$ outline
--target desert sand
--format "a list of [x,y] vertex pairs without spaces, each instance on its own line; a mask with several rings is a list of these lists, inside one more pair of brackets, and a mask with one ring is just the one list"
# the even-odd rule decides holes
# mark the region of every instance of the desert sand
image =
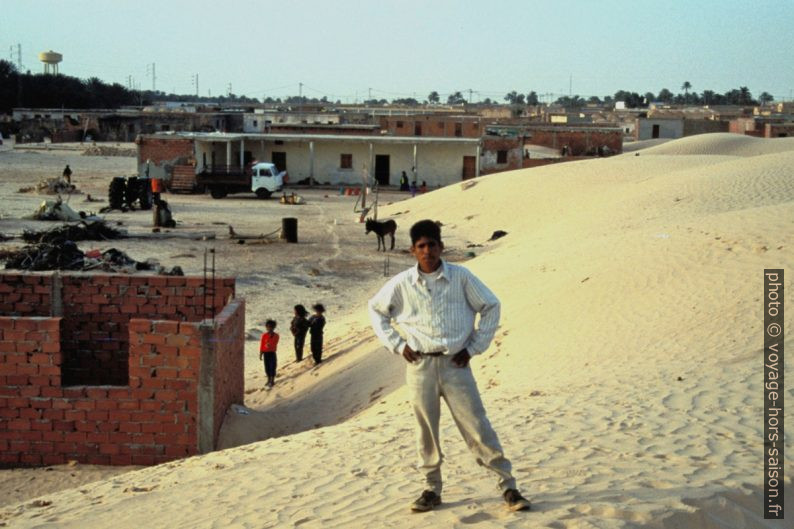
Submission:
[[[280,349],[281,367],[275,390],[265,392],[254,340],[246,344],[246,406],[229,410],[222,434],[225,450],[115,476],[0,507],[0,522],[10,527],[462,527],[532,527],[781,528],[784,524],[762,519],[762,269],[794,266],[794,138],[766,140],[727,134],[709,134],[672,141],[611,158],[561,164],[487,176],[382,207],[379,216],[395,218],[402,228],[389,264],[391,274],[409,264],[407,226],[422,218],[440,219],[451,257],[474,270],[502,299],[502,323],[490,350],[471,361],[486,405],[524,494],[534,502],[531,513],[509,513],[503,506],[493,478],[475,464],[447,413],[442,413],[442,440],[446,455],[444,505],[429,514],[410,514],[408,505],[422,490],[414,449],[414,420],[403,388],[404,362],[381,348],[369,328],[365,304],[383,280],[383,260],[349,211],[351,201],[314,191],[300,224],[320,225],[300,250],[274,245],[227,254],[223,270],[238,274],[238,293],[248,299],[248,326],[253,334],[270,311],[284,314],[295,295],[270,303],[266,293],[280,281],[332,306],[327,337],[328,361],[317,368],[287,363],[290,348]],[[247,217],[238,219],[233,207],[251,209],[244,198],[213,202],[207,197],[173,197],[177,218],[206,231],[218,214],[240,231],[270,231]],[[787,436],[787,504],[792,505],[792,438]],[[10,189],[19,183],[3,171],[1,195],[22,202]],[[201,251],[200,244],[181,241],[166,254]],[[496,241],[487,241],[496,229],[509,233]],[[5,211],[1,226],[18,226]],[[186,273],[196,273],[196,263],[186,258]],[[143,217],[129,229],[145,230]],[[147,253],[138,241],[128,249]]]

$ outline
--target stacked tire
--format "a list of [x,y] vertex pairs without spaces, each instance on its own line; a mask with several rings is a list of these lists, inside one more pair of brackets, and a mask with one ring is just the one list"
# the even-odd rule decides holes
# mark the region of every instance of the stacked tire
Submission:
[[124,177],[115,177],[111,180],[108,195],[110,209],[123,209],[126,201],[126,181]]
[[123,177],[114,177],[111,181],[108,194],[109,200],[109,206],[113,209],[131,209],[137,201],[141,210],[148,210],[152,208],[152,197],[150,187],[150,181],[147,179],[140,179],[137,177],[130,177],[126,179]]

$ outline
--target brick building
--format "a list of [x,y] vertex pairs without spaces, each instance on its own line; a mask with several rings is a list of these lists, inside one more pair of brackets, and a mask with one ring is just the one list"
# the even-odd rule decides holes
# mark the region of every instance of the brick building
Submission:
[[195,277],[181,277],[4,272],[0,277],[0,466],[61,464],[73,459],[88,464],[147,465],[211,451],[215,448],[226,409],[233,403],[243,403],[244,300],[234,298],[234,279],[216,279],[214,284]]

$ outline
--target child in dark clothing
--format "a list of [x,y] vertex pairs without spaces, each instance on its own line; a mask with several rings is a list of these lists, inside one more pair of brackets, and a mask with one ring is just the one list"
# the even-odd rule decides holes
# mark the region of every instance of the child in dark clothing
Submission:
[[292,319],[290,328],[291,332],[294,337],[294,343],[296,362],[302,361],[305,338],[309,328],[309,322],[306,318],[308,312],[304,306],[300,304],[294,306],[294,318]]
[[315,312],[308,320],[311,337],[310,340],[311,352],[316,365],[322,362],[323,338],[323,331],[326,321],[324,317],[325,307],[319,303],[312,307]]
[[276,324],[274,320],[270,319],[265,322],[266,332],[262,334],[260,345],[260,360],[264,359],[264,368],[268,381],[266,386],[269,388],[273,387],[276,374],[277,360],[276,352],[279,339],[279,335],[274,331]]

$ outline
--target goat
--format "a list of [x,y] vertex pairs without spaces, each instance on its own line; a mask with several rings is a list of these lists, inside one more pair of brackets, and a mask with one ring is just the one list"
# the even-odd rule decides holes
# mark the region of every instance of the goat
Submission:
[[395,232],[397,228],[397,223],[393,220],[388,220],[383,222],[379,222],[370,218],[366,220],[365,226],[367,235],[371,230],[376,233],[378,240],[378,250],[381,250],[381,243],[383,246],[383,251],[386,252],[385,235],[390,235],[391,241],[391,250],[393,250],[395,242]]

